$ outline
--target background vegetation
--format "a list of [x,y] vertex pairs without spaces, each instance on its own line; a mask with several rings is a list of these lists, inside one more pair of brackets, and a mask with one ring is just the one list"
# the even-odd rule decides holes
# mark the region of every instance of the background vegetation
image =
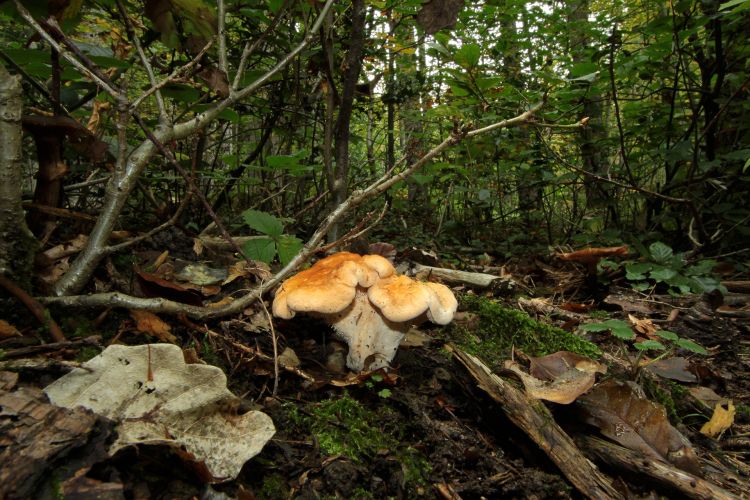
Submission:
[[[21,164],[25,200],[33,199],[27,222],[39,241],[58,241],[80,232],[91,235],[87,248],[51,291],[60,296],[84,288],[102,256],[117,252],[106,244],[114,229],[145,230],[172,220],[188,235],[196,235],[212,222],[209,206],[233,234],[266,234],[266,248],[247,248],[252,257],[287,261],[351,193],[417,162],[453,133],[454,141],[413,173],[324,228],[330,242],[373,221],[386,202],[389,210],[376,230],[377,237],[402,245],[469,246],[506,257],[529,245],[635,244],[646,256],[648,245],[658,240],[689,255],[733,255],[747,249],[749,230],[750,105],[748,100],[750,11],[747,1],[615,1],[572,0],[552,2],[376,0],[329,3],[270,0],[113,0],[3,1],[0,6],[1,64],[22,78],[25,134]],[[39,205],[60,207],[99,218],[66,225]],[[515,117],[541,103],[541,108],[516,126],[502,127],[469,137],[464,134]],[[39,117],[73,119],[67,122],[34,122]]]

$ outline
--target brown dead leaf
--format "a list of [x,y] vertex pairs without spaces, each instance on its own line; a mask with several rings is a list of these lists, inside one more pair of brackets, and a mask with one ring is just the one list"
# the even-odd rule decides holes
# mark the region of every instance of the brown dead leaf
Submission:
[[596,371],[585,371],[572,367],[556,376],[550,381],[544,381],[525,373],[517,363],[507,359],[504,364],[505,368],[514,372],[521,380],[528,395],[533,398],[550,401],[561,404],[569,404],[573,402],[580,396],[591,388],[595,384]]
[[729,400],[717,394],[715,391],[708,387],[700,386],[688,387],[689,394],[708,409],[714,408],[718,404],[726,404]]
[[686,358],[680,357],[674,357],[647,363],[646,368],[647,370],[661,377],[682,382],[692,383],[697,382],[697,377],[690,369],[690,363]]
[[430,336],[423,332],[415,328],[412,328],[406,333],[404,338],[400,344],[400,347],[423,347],[429,345],[433,340]]
[[723,404],[720,403],[715,406],[714,412],[710,420],[704,424],[700,430],[701,433],[712,438],[716,438],[722,434],[734,423],[735,411],[735,407],[730,399],[726,404],[727,408],[725,409]]
[[628,314],[628,319],[633,325],[636,331],[650,338],[654,338],[654,332],[659,330],[653,323],[651,319],[640,319],[633,315]]
[[139,332],[151,335],[163,342],[176,344],[177,338],[171,332],[171,326],[149,311],[134,309],[128,310],[131,316],[136,322],[136,328]]
[[13,337],[18,337],[23,336],[15,327],[4,320],[0,319],[0,339],[3,339]]
[[204,248],[203,242],[198,238],[194,238],[193,241],[193,252],[198,256],[202,255]]
[[152,265],[153,269],[157,269],[163,265],[165,263],[169,256],[169,251],[165,250],[156,258]]
[[529,357],[530,362],[529,373],[534,377],[545,380],[553,380],[571,369],[576,369],[580,371],[605,374],[608,371],[606,366],[587,357],[573,352],[565,351],[560,351],[546,356],[538,357]]
[[110,109],[111,105],[108,101],[95,101],[93,106],[92,113],[87,123],[86,128],[91,132],[95,134],[98,130],[101,119],[101,114],[106,111]]
[[669,462],[681,469],[700,476],[702,475],[699,462],[690,442],[676,429],[670,424],[663,406],[647,399],[639,386],[631,382],[621,382],[611,379],[596,386],[585,395],[579,398],[577,404],[586,422],[599,428],[602,434],[625,447],[638,452],[649,458]]

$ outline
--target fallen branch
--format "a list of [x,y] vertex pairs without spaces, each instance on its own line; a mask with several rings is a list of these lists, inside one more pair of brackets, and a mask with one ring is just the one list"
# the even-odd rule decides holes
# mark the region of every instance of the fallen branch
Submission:
[[528,398],[525,394],[493,373],[487,366],[478,359],[453,345],[447,343],[447,347],[466,368],[480,387],[494,400],[500,404],[502,409],[509,419],[530,437],[549,457],[572,484],[586,497],[594,499],[615,499],[623,497],[612,485],[609,479],[596,468],[581,452],[570,437],[559,426],[541,401]]
[[690,498],[710,500],[728,500],[738,498],[726,490],[707,481],[675,467],[669,463],[651,459],[636,452],[598,438],[587,436],[582,436],[578,440],[588,456],[618,469],[645,476],[663,486],[674,490]]
[[488,289],[498,292],[512,292],[516,287],[516,283],[510,278],[484,273],[464,271],[423,265],[418,263],[413,266],[414,274],[419,277],[431,277],[436,278],[451,286],[463,285],[475,289]]

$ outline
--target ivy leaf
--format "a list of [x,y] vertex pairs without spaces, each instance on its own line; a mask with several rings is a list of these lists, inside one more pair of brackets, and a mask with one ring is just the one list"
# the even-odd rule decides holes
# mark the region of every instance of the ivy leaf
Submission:
[[303,246],[303,241],[294,236],[288,235],[281,235],[277,240],[277,244],[280,263],[285,266],[288,263],[299,253]]
[[696,343],[688,339],[678,338],[674,343],[681,348],[685,349],[692,352],[699,354],[707,355],[708,351],[703,347]]
[[250,259],[263,262],[269,264],[272,262],[277,252],[276,249],[276,245],[273,239],[265,237],[258,238],[254,238],[246,241],[242,248],[244,254]]
[[259,232],[267,235],[273,238],[277,238],[283,234],[283,225],[280,219],[268,213],[252,209],[248,209],[242,212],[242,217],[245,223],[251,228]]

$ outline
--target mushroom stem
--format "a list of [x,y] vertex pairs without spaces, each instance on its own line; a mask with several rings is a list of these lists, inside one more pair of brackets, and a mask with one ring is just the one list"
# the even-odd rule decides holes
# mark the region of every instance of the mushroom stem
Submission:
[[338,337],[349,345],[346,364],[352,371],[374,370],[381,368],[388,367],[395,356],[399,345],[405,334],[408,324],[392,322],[384,318],[380,312],[369,301],[366,289],[362,287],[357,287],[356,295],[350,306],[345,310],[335,314],[327,315]]

